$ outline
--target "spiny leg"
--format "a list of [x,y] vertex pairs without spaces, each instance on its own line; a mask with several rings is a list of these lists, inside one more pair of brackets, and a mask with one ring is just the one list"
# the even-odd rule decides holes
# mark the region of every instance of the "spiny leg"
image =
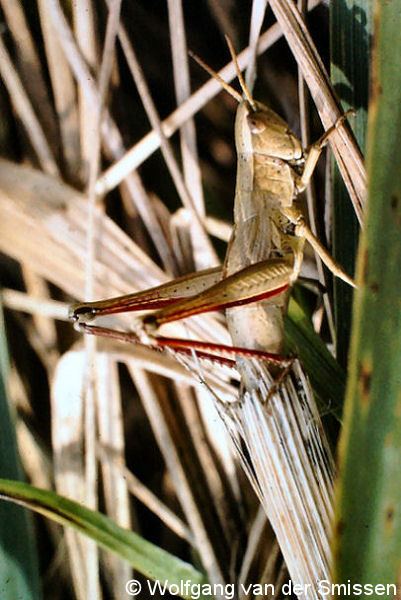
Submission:
[[[187,291],[192,288],[192,284],[197,281],[196,274],[191,275],[188,279],[182,278],[146,291],[96,302],[80,303],[71,306],[69,316],[79,326],[97,317],[112,314],[162,308],[145,320],[149,330],[153,331],[163,324],[197,314],[219,310],[234,306],[239,306],[276,295],[288,287],[292,268],[288,262],[282,259],[270,259],[247,267],[240,271],[220,281],[221,268],[213,269],[201,273],[200,280],[203,287],[207,287],[204,291],[190,295]],[[177,286],[184,284],[185,289],[179,288],[177,297]],[[218,282],[211,285],[217,278]]]
[[305,162],[303,173],[297,181],[297,187],[299,191],[303,191],[308,186],[320,155],[330,136],[346,119],[350,115],[355,115],[355,111],[351,108],[338,118],[334,125],[333,125],[310,147],[308,155]]
[[272,365],[285,369],[292,363],[292,359],[289,359],[277,354],[253,349],[244,348],[222,344],[177,338],[171,338],[160,336],[151,337],[147,336],[148,343],[144,343],[139,335],[133,332],[129,332],[78,322],[76,325],[77,330],[83,333],[94,335],[149,348],[159,350],[169,349],[180,354],[190,355],[195,351],[198,357],[207,360],[232,367],[235,367],[235,360],[237,357],[248,358],[253,358],[265,361]]
[[[71,317],[75,322],[75,328],[84,333],[107,337],[130,343],[147,345],[160,349],[167,347],[177,352],[189,354],[194,350],[205,358],[222,362],[225,360],[212,352],[222,355],[252,357],[265,360],[282,368],[287,365],[287,359],[272,353],[225,345],[159,337],[154,335],[157,328],[163,324],[192,315],[214,310],[220,310],[234,306],[239,306],[277,295],[288,287],[292,266],[284,259],[270,259],[250,266],[220,281],[203,292],[170,304],[145,319],[139,333],[120,331],[101,326],[91,325],[87,321],[96,317],[112,313],[136,310],[153,307],[159,302],[163,305],[166,299],[160,297],[160,287],[142,294],[136,294],[95,303],[84,303],[76,305],[71,309]],[[138,300],[144,300],[143,304]]]
[[227,277],[203,292],[166,307],[145,318],[144,322],[151,333],[164,324],[198,314],[239,306],[258,301],[277,295],[289,286],[290,278],[293,268],[289,262],[280,258],[273,258],[249,266]]
[[353,279],[346,274],[342,267],[338,264],[327,250],[313,233],[305,222],[304,222],[297,225],[295,229],[295,233],[305,238],[317,253],[323,262],[333,274],[335,276],[341,279],[352,287],[356,288],[356,285]]
[[[343,269],[334,259],[309,228],[301,212],[295,206],[283,208],[283,212],[295,226],[294,234],[298,237],[306,239],[317,253],[323,262],[333,274],[334,276],[338,277],[353,287],[356,287],[355,282],[347,275]],[[297,187],[299,191],[303,191],[309,183],[321,153],[330,136],[343,122],[349,115],[355,115],[355,111],[352,108],[338,118],[335,124],[328,129],[317,142],[312,145],[305,163],[303,173],[297,181]],[[294,271],[300,270],[300,262],[296,257],[296,263]],[[294,273],[292,279],[296,278],[297,273]]]
[[295,206],[282,208],[284,214],[295,227],[294,232],[297,237],[306,239],[320,257],[323,262],[336,277],[338,277],[350,285],[355,288],[356,285],[352,278],[347,275],[343,269],[333,258],[327,250],[309,228],[302,213]]

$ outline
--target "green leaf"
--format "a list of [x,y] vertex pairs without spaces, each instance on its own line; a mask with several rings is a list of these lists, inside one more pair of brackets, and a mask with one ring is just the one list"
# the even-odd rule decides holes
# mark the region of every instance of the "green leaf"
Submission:
[[290,351],[299,357],[311,381],[312,386],[316,395],[320,401],[320,407],[322,411],[333,412],[337,419],[341,418],[342,407],[345,390],[345,374],[320,337],[313,329],[310,321],[303,311],[301,306],[291,297],[286,324],[286,336]]
[[201,585],[207,583],[204,575],[191,565],[172,555],[144,539],[136,533],[123,529],[101,513],[89,509],[77,503],[50,491],[40,489],[21,482],[12,481],[2,479],[0,483],[0,496],[8,500],[12,500],[32,509],[59,523],[72,527],[96,541],[100,546],[113,552],[131,564],[133,568],[140,572],[148,578],[159,581],[180,586],[181,582],[190,581],[192,585]]
[[[356,117],[349,120],[361,150],[365,151],[370,51],[372,28],[372,0],[333,0],[330,4],[331,46],[331,77],[344,111],[353,108],[356,112]],[[333,254],[337,262],[342,265],[346,272],[353,276],[358,243],[359,225],[347,191],[337,166],[333,160],[332,192],[333,198]],[[352,289],[339,279],[334,279],[334,308],[337,339],[336,356],[341,365],[345,368],[347,364],[348,351],[351,323]]]
[[[2,600],[28,600],[41,598],[41,591],[36,548],[34,541],[32,517],[26,510],[18,506],[6,505],[2,503],[0,507],[0,596]],[[8,353],[2,307],[0,302],[0,421],[1,425],[0,446],[0,475],[4,477],[22,478],[22,470],[20,465],[13,420],[10,411],[7,395],[7,384],[9,368],[8,359]]]
[[[372,93],[369,110],[368,149],[367,161],[369,192],[365,226],[358,255],[357,280],[359,287],[354,307],[349,381],[347,389],[345,411],[345,424],[340,446],[340,481],[336,514],[335,561],[335,579],[341,583],[350,579],[361,584],[396,583],[400,581],[401,533],[401,289],[400,283],[401,263],[401,161],[399,147],[401,124],[401,0],[378,0],[375,6],[375,27],[372,63]],[[396,597],[396,593],[389,593],[386,597]]]

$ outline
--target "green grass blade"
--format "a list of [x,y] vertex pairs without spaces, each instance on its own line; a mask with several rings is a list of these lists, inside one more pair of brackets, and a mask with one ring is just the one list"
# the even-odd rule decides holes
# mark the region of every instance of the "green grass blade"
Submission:
[[292,353],[299,357],[310,379],[314,391],[320,402],[320,410],[332,412],[339,420],[341,415],[345,389],[345,373],[330,353],[322,340],[314,330],[310,321],[303,311],[301,306],[291,297],[286,324],[286,336],[289,349]]
[[[37,600],[41,598],[41,591],[37,556],[33,533],[32,515],[22,508],[18,506],[0,503],[0,587],[2,600],[28,600],[33,599]],[[22,470],[20,465],[13,420],[10,413],[7,395],[7,383],[9,367],[8,362],[8,354],[2,307],[0,302],[0,421],[1,425],[0,446],[0,473],[2,477],[22,478]]]
[[201,585],[206,583],[205,576],[191,565],[172,555],[144,539],[136,533],[123,529],[101,513],[89,509],[79,504],[48,490],[42,490],[21,482],[12,481],[2,479],[0,483],[0,496],[19,503],[61,524],[70,526],[93,539],[102,547],[113,552],[131,564],[133,568],[140,572],[150,579],[180,586],[181,581],[191,581],[191,585]]
[[[365,151],[370,51],[372,28],[372,0],[333,0],[330,4],[331,44],[331,77],[345,111],[352,107],[356,112],[356,117],[349,120],[361,150]],[[347,273],[353,276],[358,242],[359,226],[347,190],[334,160],[333,162],[332,192],[333,196],[333,253],[338,263],[342,265]],[[341,365],[345,368],[347,363],[350,330],[351,324],[352,289],[340,280],[334,279],[334,300],[337,341],[336,355]]]
[[[369,195],[365,230],[362,237],[358,258],[357,278],[360,288],[354,307],[354,325],[351,346],[350,380],[347,389],[344,430],[340,446],[340,465],[341,479],[338,492],[335,547],[335,577],[338,582],[350,580],[361,584],[394,583],[400,582],[401,530],[401,295],[400,277],[401,253],[401,162],[399,146],[401,127],[401,0],[377,0],[375,7],[375,27],[372,69],[372,93],[369,116],[368,145],[368,171]],[[385,597],[399,597],[393,591]]]

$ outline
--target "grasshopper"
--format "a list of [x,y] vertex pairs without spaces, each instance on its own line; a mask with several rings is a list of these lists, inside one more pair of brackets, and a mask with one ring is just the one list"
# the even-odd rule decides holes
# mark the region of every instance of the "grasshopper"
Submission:
[[[243,92],[244,98],[199,59],[194,57],[239,102],[235,124],[235,137],[238,160],[234,212],[234,227],[223,268],[215,268],[185,276],[147,291],[95,302],[75,304],[71,307],[70,316],[81,331],[134,343],[143,342],[156,348],[170,347],[178,352],[189,353],[191,347],[222,362],[227,359],[218,359],[214,354],[251,355],[266,359],[273,364],[288,364],[281,355],[284,343],[284,319],[291,287],[298,278],[302,262],[304,244],[307,240],[334,274],[353,286],[353,281],[332,258],[311,231],[296,203],[297,196],[308,185],[321,152],[331,133],[341,125],[350,111],[343,115],[306,153],[298,139],[282,118],[266,106],[253,99],[242,77],[231,42],[227,39]],[[233,347],[167,338],[156,335],[157,330],[166,323],[213,310],[226,310],[228,326],[233,342]],[[96,317],[130,311],[140,311],[149,309],[157,311],[144,318],[138,333],[128,333],[88,324]]]
[[[327,444],[319,426],[312,427],[311,422],[318,419],[311,390],[298,362],[283,357],[284,322],[290,291],[300,272],[305,241],[310,243],[333,273],[351,285],[352,281],[335,262],[312,233],[297,205],[297,197],[308,184],[323,147],[331,133],[344,122],[347,112],[307,151],[283,119],[265,105],[253,99],[237,66],[243,97],[200,61],[204,66],[238,102],[235,126],[235,138],[238,160],[234,212],[234,227],[223,267],[196,273],[140,293],[94,302],[77,304],[71,308],[71,317],[82,332],[111,337],[133,343],[145,343],[159,349],[169,348],[180,354],[196,353],[201,358],[212,358],[224,364],[236,364],[241,377],[240,401],[235,405],[217,407],[236,445],[245,469],[258,494],[275,531],[293,581],[310,585],[304,598],[315,598],[317,594],[316,581],[329,578],[329,541],[333,464]],[[158,329],[166,323],[204,312],[225,309],[233,346],[166,338],[157,334]],[[104,315],[147,309],[156,311],[142,319],[139,332],[124,332],[90,324],[93,318]],[[236,64],[236,56],[229,42],[230,51]]]

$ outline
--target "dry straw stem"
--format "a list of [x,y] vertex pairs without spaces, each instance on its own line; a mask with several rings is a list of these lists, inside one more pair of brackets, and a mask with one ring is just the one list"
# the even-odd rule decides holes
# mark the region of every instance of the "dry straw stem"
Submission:
[[[99,458],[96,451],[98,443],[105,445],[118,463],[125,464],[125,454],[124,421],[122,409],[121,396],[117,363],[106,353],[96,353],[94,374],[96,383],[94,387],[96,404],[95,409],[95,418],[97,426],[94,442],[95,448],[95,459]],[[127,483],[123,474],[112,468],[109,461],[100,460],[105,506],[105,510],[112,520],[127,529],[132,529],[130,502]],[[108,569],[114,594],[117,595],[131,575],[131,567],[116,556],[109,556],[108,561]]]
[[331,555],[330,544],[331,533],[334,462],[323,429],[310,386],[298,362],[294,362],[285,385],[274,388],[274,382],[265,364],[248,361],[243,361],[247,376],[251,375],[260,383],[242,394],[241,402],[224,407],[219,411],[231,435],[247,474],[273,527],[293,583],[309,586],[305,591],[305,598],[311,599],[316,597],[318,581],[330,578]]
[[61,149],[67,174],[73,180],[79,180],[81,169],[81,159],[78,112],[76,98],[76,90],[73,75],[63,52],[56,33],[48,14],[47,0],[38,0],[38,10],[51,87],[54,101],[54,110],[57,116],[57,121],[60,134]]
[[[54,476],[56,489],[65,496],[84,504],[87,500],[87,484],[85,475],[84,462],[81,450],[84,433],[83,427],[84,407],[82,388],[82,382],[86,369],[85,362],[80,355],[69,352],[62,357],[58,364],[52,384],[51,402],[52,414],[52,441]],[[79,535],[72,529],[68,529],[65,533],[75,591],[78,598],[84,598],[88,588],[88,576],[90,586],[92,590],[96,587],[97,576],[97,567],[90,576],[87,569],[92,566],[94,557],[87,540]],[[71,370],[76,374],[71,382]]]
[[[85,342],[86,354],[84,361],[85,374],[84,385],[84,403],[83,412],[85,428],[82,434],[82,441],[85,446],[85,505],[95,509],[98,502],[96,440],[103,437],[123,461],[124,455],[124,439],[121,421],[121,404],[116,365],[96,355],[96,338],[86,338]],[[102,56],[97,83],[97,103],[93,112],[88,111],[81,123],[81,139],[86,139],[89,144],[88,152],[87,205],[88,214],[87,227],[85,294],[87,298],[93,298],[93,271],[97,233],[97,226],[95,210],[96,198],[95,183],[99,169],[101,146],[100,131],[104,106],[113,64],[115,40],[119,23],[121,2],[117,0],[112,3],[108,16]],[[104,463],[102,467],[103,483],[107,511],[116,522],[126,527],[130,525],[127,485],[122,477],[117,478]],[[80,539],[85,559],[86,595],[100,597],[100,590],[98,570],[99,559],[97,545],[92,541]],[[112,575],[112,584],[117,594],[130,574],[129,566],[122,563],[113,557],[110,563]],[[114,427],[114,436],[110,437],[107,422]],[[61,399],[55,395],[54,411],[57,407]],[[110,496],[115,493],[115,503]],[[63,493],[63,487],[58,490]]]
[[[104,101],[100,98],[104,93],[100,88],[99,60],[101,53],[101,43],[99,39],[92,0],[83,0],[72,5],[73,25],[73,30],[78,47],[91,73],[98,75],[97,87],[99,91],[100,99],[96,108],[79,85],[77,91],[77,97],[75,103],[77,107],[80,149],[79,157],[82,162],[82,177],[86,185],[88,185],[90,166],[98,152],[96,139],[99,134],[95,127],[99,128],[99,114]],[[41,0],[46,7],[47,15],[47,21],[55,33],[55,38],[58,39],[58,29],[53,26],[47,0]],[[72,71],[67,58],[64,53],[64,49],[60,47],[66,67],[72,75]],[[100,64],[105,64],[103,59]]]
[[[302,73],[302,68],[298,64],[298,90],[299,100],[300,122],[301,139],[303,147],[309,147],[311,142],[309,125],[310,119],[309,101],[310,97],[307,85]],[[332,342],[336,348],[335,339],[336,341],[333,309],[328,291],[329,288],[327,274],[324,269],[322,260],[316,251],[314,251],[314,256],[316,264],[319,283],[324,291],[323,296],[324,308],[331,337]],[[316,237],[320,238],[320,233],[318,229],[316,203],[316,198],[314,182],[312,180],[305,191],[306,200],[308,209],[309,224],[312,232]],[[297,6],[303,18],[305,18],[306,10],[306,4],[305,0],[298,0]],[[316,331],[320,331],[320,327],[316,328],[315,324]]]
[[[174,84],[177,106],[181,105],[191,96],[188,58],[184,20],[181,2],[178,0],[168,0],[168,9],[173,67]],[[205,210],[201,177],[194,120],[190,117],[180,128],[180,139],[181,157],[183,168],[185,182],[187,189],[191,191],[193,202],[197,212],[201,217],[205,217]]]
[[58,174],[59,170],[45,136],[41,125],[32,107],[31,103],[18,74],[13,65],[1,36],[0,38],[0,71],[3,81],[6,86],[15,110],[25,127],[30,140],[44,171],[54,175]]
[[267,0],[259,0],[252,3],[252,9],[250,26],[249,37],[249,48],[250,56],[246,72],[245,83],[252,94],[254,84],[257,76],[256,69],[256,61],[258,49],[258,43],[260,36],[266,9]]
[[[92,75],[76,43],[72,32],[60,6],[55,0],[48,0],[48,14],[57,33],[59,40],[72,71],[76,78],[81,92],[89,103],[92,110],[96,110],[98,105],[98,91],[94,83]],[[171,273],[175,272],[175,262],[164,232],[156,216],[139,177],[136,172],[132,172],[123,182],[132,202],[143,220],[165,266]],[[106,152],[115,159],[120,158],[125,151],[121,134],[106,108],[101,128],[103,146]],[[131,53],[131,64],[135,63],[135,56]],[[128,42],[125,46],[129,53],[131,48]],[[96,188],[97,194],[101,195],[104,191]],[[144,83],[141,77],[139,72],[139,78]],[[154,121],[158,120],[157,114]]]
[[41,123],[45,125],[45,134],[50,146],[53,148],[55,155],[58,155],[57,125],[54,111],[51,102],[45,80],[41,63],[21,2],[14,0],[1,0],[1,5],[7,26],[15,41],[15,51],[17,58],[17,64],[22,83],[29,97],[35,112],[38,116]]
[[[184,201],[188,195],[190,207],[199,218],[200,224],[187,221],[186,228],[192,227],[193,231],[191,237],[194,242],[193,252],[195,265],[200,269],[217,263],[218,259],[208,241],[205,252],[205,232],[200,222],[204,223],[205,209],[197,144],[195,125],[193,118],[189,118],[180,128],[180,146],[183,171],[183,188],[185,192]],[[168,0],[168,7],[174,83],[177,106],[181,105],[191,96],[189,69],[184,20],[181,0]],[[158,119],[156,130],[165,152],[170,147],[164,135],[162,124]]]
[[[102,444],[98,449],[99,456],[101,456],[102,461],[112,469],[122,474],[128,486],[130,493],[142,502],[147,508],[161,519],[167,526],[172,531],[181,538],[186,540],[189,544],[194,545],[194,539],[190,530],[183,521],[148,488],[128,469],[118,461],[112,452]],[[110,358],[110,352],[106,355]]]

